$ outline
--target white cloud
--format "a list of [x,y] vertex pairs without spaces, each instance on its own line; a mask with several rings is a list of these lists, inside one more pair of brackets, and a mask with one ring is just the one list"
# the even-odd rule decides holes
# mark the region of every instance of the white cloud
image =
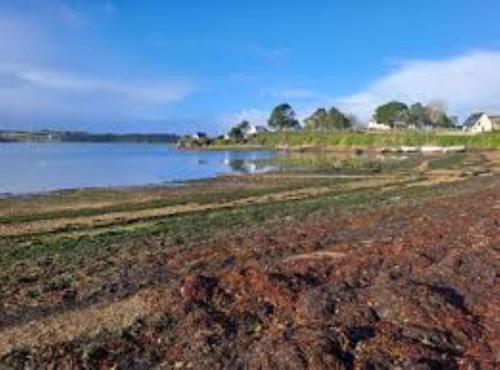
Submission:
[[100,78],[63,71],[47,70],[34,67],[24,67],[8,65],[0,65],[0,110],[4,119],[29,121],[38,119],[53,120],[71,120],[75,122],[84,122],[90,120],[136,120],[159,112],[170,104],[182,100],[196,90],[196,86],[188,80],[176,79],[166,80],[161,82],[135,81],[123,81]]
[[66,93],[80,93],[85,94],[90,93],[118,95],[129,100],[151,104],[164,104],[179,100],[184,97],[194,89],[190,83],[181,81],[174,81],[170,84],[166,83],[149,83],[114,81],[108,79],[104,79],[58,71],[14,67],[16,68],[2,67],[0,64],[0,76],[5,76],[12,80],[17,80],[22,86],[29,85],[39,90],[52,91],[58,91]]
[[365,90],[349,96],[333,99],[333,103],[346,110],[351,111],[364,119],[368,118],[379,104],[395,99],[410,103],[418,101],[425,103],[435,100],[445,102],[452,113],[463,117],[471,112],[478,111],[487,111],[500,112],[500,52],[494,51],[479,51],[448,59],[435,61],[419,60],[403,62],[392,72],[376,81]]

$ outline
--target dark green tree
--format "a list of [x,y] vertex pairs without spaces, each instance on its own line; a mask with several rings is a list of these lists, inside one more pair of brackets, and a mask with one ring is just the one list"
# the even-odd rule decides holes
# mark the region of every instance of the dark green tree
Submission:
[[318,108],[313,114],[304,120],[305,128],[307,129],[316,130],[320,130],[324,129],[328,126],[329,120],[329,115],[326,109],[324,108]]
[[380,106],[376,109],[374,117],[378,123],[385,123],[393,127],[396,122],[400,121],[404,121],[408,120],[409,109],[407,105],[401,102],[395,101],[390,102]]
[[428,120],[427,109],[420,103],[414,103],[410,108],[408,112],[408,123],[411,124],[415,125],[416,127],[421,128],[428,124]]
[[285,103],[279,105],[274,108],[268,121],[268,126],[274,129],[280,130],[284,130],[295,129],[300,128],[300,124],[296,118],[296,115],[292,107],[289,104]]
[[337,108],[333,107],[328,111],[322,107],[318,109],[309,117],[305,121],[305,127],[306,129],[322,131],[335,130],[342,130],[351,128],[352,124],[349,118],[348,118],[341,112]]
[[250,127],[250,123],[248,121],[244,120],[242,122],[231,128],[228,134],[230,138],[237,140],[239,140],[243,138]]
[[341,111],[334,107],[331,107],[328,113],[331,121],[332,126],[336,129],[341,130],[343,130],[348,129],[352,127],[352,123],[350,119],[350,118],[341,112]]

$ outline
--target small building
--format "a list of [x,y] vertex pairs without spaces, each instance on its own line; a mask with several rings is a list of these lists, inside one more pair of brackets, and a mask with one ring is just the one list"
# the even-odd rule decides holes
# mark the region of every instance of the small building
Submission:
[[375,120],[370,120],[367,125],[367,129],[369,130],[386,131],[391,130],[391,128],[389,125],[381,123],[376,122]]
[[407,122],[405,121],[395,121],[393,124],[394,129],[409,129],[409,126]]
[[191,136],[191,137],[193,140],[197,140],[198,141],[203,139],[207,139],[207,134],[203,132],[196,132],[196,133]]
[[497,130],[500,130],[500,115],[492,115],[481,112],[473,114],[467,118],[463,125],[463,130],[468,132],[475,133],[480,133],[489,132]]
[[268,130],[266,127],[258,125],[251,125],[245,133],[245,135],[255,135],[255,134],[268,132]]

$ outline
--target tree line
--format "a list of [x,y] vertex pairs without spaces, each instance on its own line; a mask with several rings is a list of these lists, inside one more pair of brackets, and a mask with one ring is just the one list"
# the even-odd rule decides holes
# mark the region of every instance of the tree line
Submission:
[[391,127],[395,127],[396,125],[407,126],[411,125],[417,128],[423,128],[427,126],[444,128],[453,126],[453,120],[447,114],[444,105],[438,102],[432,102],[425,106],[420,103],[416,103],[410,106],[397,101],[393,101],[377,107],[373,118],[379,123],[383,123],[388,125]]
[[174,143],[178,141],[179,136],[174,134],[140,134],[136,133],[126,134],[96,133],[46,130],[38,131],[16,131],[0,130],[0,142],[67,142],[110,143]]
[[[419,129],[427,127],[445,128],[453,126],[453,120],[447,114],[444,105],[437,102],[433,102],[426,105],[420,103],[416,103],[410,106],[398,101],[391,101],[377,107],[374,113],[373,118],[380,124],[386,124],[392,128],[397,127],[413,127]],[[351,130],[356,126],[357,122],[356,117],[344,113],[335,107],[327,108],[319,108],[303,121],[303,125],[301,125],[293,108],[288,103],[284,103],[277,106],[273,109],[266,125],[273,130],[282,131],[302,129],[316,131],[334,131]],[[250,121],[244,120],[231,128],[228,134],[231,138],[239,139],[245,136],[246,132],[250,129],[251,125]]]

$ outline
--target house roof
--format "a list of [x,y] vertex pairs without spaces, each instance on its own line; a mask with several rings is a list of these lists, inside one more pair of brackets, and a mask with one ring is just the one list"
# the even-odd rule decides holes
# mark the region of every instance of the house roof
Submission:
[[484,113],[485,112],[481,112],[479,113],[475,113],[470,116],[464,121],[463,126],[466,127],[472,127],[481,117]]

